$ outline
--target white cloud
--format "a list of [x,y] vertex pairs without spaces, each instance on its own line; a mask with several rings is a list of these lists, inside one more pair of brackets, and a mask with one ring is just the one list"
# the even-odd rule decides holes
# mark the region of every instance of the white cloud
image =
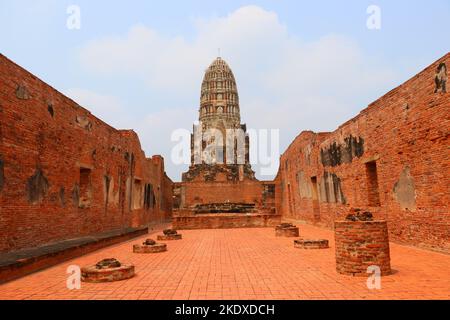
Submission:
[[[215,56],[217,49],[221,47],[224,59],[228,61],[235,73],[241,98],[242,119],[252,128],[281,128],[282,151],[301,130],[314,130],[331,131],[366,106],[357,104],[363,101],[369,102],[395,83],[396,77],[393,72],[382,67],[380,63],[362,51],[353,40],[341,35],[328,35],[311,42],[305,42],[300,37],[290,34],[288,27],[281,23],[276,13],[268,11],[256,6],[245,6],[224,17],[195,20],[196,33],[192,41],[182,37],[166,37],[156,30],[141,25],[132,27],[126,35],[100,39],[90,42],[80,51],[80,60],[83,67],[91,73],[114,76],[125,75],[143,79],[153,93],[161,95],[159,101],[167,101],[164,105],[154,107],[164,110],[151,113],[144,119],[134,119],[133,128],[142,133],[143,147],[148,150],[155,149],[170,159],[170,131],[179,127],[189,128],[198,114],[191,107],[199,102],[190,100],[193,91],[199,93],[203,72]],[[174,179],[180,179],[181,170],[166,164]],[[100,106],[106,102],[84,95],[91,103]],[[174,108],[168,107],[183,100],[186,96],[185,103]],[[161,137],[158,141],[149,137]]]

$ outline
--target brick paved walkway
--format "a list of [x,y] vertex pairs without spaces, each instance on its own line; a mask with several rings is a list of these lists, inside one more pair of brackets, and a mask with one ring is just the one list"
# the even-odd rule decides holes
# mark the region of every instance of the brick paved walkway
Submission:
[[[132,243],[138,243],[148,237],[119,244],[73,260],[0,286],[0,299],[269,299],[450,299],[450,256],[398,245],[391,243],[392,268],[396,271],[393,275],[382,278],[382,290],[367,290],[366,278],[355,278],[338,275],[335,270],[333,232],[305,225],[300,225],[302,235],[306,238],[325,238],[330,240],[331,248],[326,250],[306,251],[293,248],[293,239],[275,238],[273,229],[247,229],[182,231],[183,241],[168,242],[169,252],[149,255],[132,254]],[[83,283],[80,290],[67,290],[66,285],[66,268],[70,265],[88,265],[108,257],[115,257],[124,262],[136,264],[136,276],[129,280],[114,283],[100,284],[91,284]]]

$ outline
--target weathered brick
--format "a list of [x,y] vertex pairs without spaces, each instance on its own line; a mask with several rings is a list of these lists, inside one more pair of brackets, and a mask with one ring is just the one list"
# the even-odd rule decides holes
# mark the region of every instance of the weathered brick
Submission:
[[143,226],[170,218],[172,205],[172,183],[164,171],[164,161],[162,157],[146,158],[135,131],[117,130],[97,118],[88,111],[0,54],[0,240],[0,253],[34,247],[48,243],[131,227]]
[[388,221],[390,239],[397,242],[448,253],[450,252],[450,218],[449,214],[450,192],[450,156],[449,149],[450,119],[449,115],[450,97],[442,86],[436,91],[435,77],[439,67],[442,73],[442,64],[450,65],[449,53],[411,79],[371,104],[356,117],[348,121],[333,132],[324,133],[302,132],[292,143],[281,158],[280,169],[276,180],[281,199],[277,203],[277,210],[283,217],[306,221],[313,224],[333,228],[334,220],[345,217],[351,207],[372,212],[377,219],[384,219]]
[[[370,222],[362,221],[335,221],[336,259],[336,271],[342,274],[357,276],[367,276],[368,267],[374,266],[379,267],[382,275],[391,275],[389,238],[387,225],[386,221],[374,221]],[[352,238],[352,242],[347,240]]]

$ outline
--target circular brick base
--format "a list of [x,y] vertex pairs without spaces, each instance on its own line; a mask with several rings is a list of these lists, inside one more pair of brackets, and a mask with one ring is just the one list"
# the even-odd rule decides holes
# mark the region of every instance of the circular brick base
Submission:
[[159,235],[157,236],[157,240],[162,241],[179,240],[183,239],[181,234],[176,234],[174,235]]
[[146,253],[144,254],[151,253],[158,253],[167,251],[167,245],[165,244],[160,244],[158,243],[154,245],[138,245],[140,244],[133,245],[133,252],[136,253]]
[[382,276],[391,274],[389,241],[388,230],[386,221],[335,221],[335,228],[336,252],[336,268],[338,273],[348,275],[365,277],[369,276],[367,268],[371,266],[376,266],[380,268]]
[[298,240],[294,240],[294,246],[295,248],[304,249],[328,249],[329,247],[329,241],[324,239],[318,240],[314,240],[300,239]]
[[95,265],[82,268],[81,271],[81,281],[91,283],[95,283],[112,282],[116,281],[125,280],[131,278],[135,275],[135,266],[131,265],[122,264],[119,268],[102,269],[98,269]]
[[299,237],[299,229],[298,227],[280,228],[277,227],[275,230],[276,232],[276,237]]

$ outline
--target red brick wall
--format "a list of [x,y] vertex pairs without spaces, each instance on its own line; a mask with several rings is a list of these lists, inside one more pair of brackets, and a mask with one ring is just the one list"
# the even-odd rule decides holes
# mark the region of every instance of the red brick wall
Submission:
[[273,214],[270,215],[266,214],[253,214],[249,215],[245,214],[211,214],[209,215],[197,215],[195,216],[191,215],[187,216],[179,215],[174,215],[173,220],[173,227],[178,230],[189,229],[218,229],[241,228],[261,228],[274,227],[281,223],[281,216]]
[[[0,55],[0,240],[0,252],[4,252],[131,226],[141,226],[171,217],[172,183],[164,172],[164,160],[160,157],[146,158],[136,134],[132,131],[119,131],[98,119],[88,111],[26,71]],[[155,196],[155,207],[144,209],[145,184],[152,184]],[[80,167],[89,174],[80,180]],[[110,187],[107,193],[107,179]],[[83,186],[83,180],[88,182]]]
[[[449,149],[450,109],[450,93],[435,92],[435,76],[438,65],[443,62],[450,68],[450,53],[439,60],[411,79],[373,103],[354,118],[331,133],[302,132],[281,157],[280,170],[276,180],[280,185],[281,198],[277,206],[283,217],[297,219],[332,228],[334,220],[345,215],[350,207],[371,211],[376,217],[387,220],[391,240],[401,243],[450,253],[450,154]],[[317,202],[314,190],[314,176],[317,180]],[[376,176],[372,169],[376,163]]]
[[[181,189],[180,191],[182,200],[180,206],[183,208],[189,208],[198,204],[223,203],[229,202],[234,203],[254,203],[261,213],[267,210],[265,213],[270,213],[272,208],[275,206],[275,197],[264,197],[264,185],[275,184],[272,182],[266,182],[246,180],[242,182],[185,182],[177,184],[177,187]],[[276,195],[277,190],[275,190]]]

